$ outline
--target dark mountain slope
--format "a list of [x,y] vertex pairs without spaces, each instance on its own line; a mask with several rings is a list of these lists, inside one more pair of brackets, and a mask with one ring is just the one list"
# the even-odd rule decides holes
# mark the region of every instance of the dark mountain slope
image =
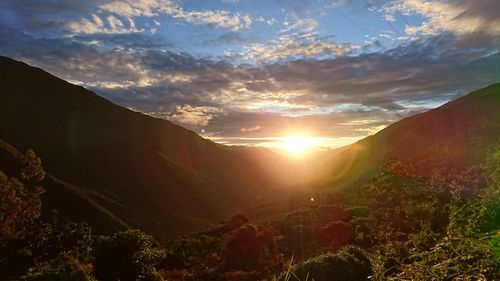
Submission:
[[112,198],[122,208],[110,207],[110,211],[128,224],[142,228],[161,237],[202,227],[208,223],[220,220],[252,202],[263,190],[283,184],[283,178],[275,177],[244,151],[219,145],[200,137],[193,132],[164,120],[157,119],[122,108],[81,87],[70,84],[39,69],[4,57],[0,57],[0,137],[22,150],[33,148],[41,157],[48,172],[66,181]]
[[345,186],[374,174],[380,166],[390,159],[394,158],[416,162],[422,166],[422,173],[432,173],[433,169],[445,167],[456,171],[464,168],[482,159],[488,145],[500,140],[500,84],[495,84],[478,90],[435,109],[402,120],[389,126],[376,134],[368,137],[352,145],[328,163],[329,170],[326,180],[339,187]]
[[[111,234],[119,230],[129,227],[126,223],[115,216],[102,205],[102,203],[110,205],[114,204],[110,199],[84,188],[78,187],[65,182],[47,173],[42,184],[46,191],[42,196],[42,216],[51,218],[53,209],[58,211],[58,217],[69,219],[75,221],[84,221],[92,225],[96,232],[104,234]],[[18,177],[24,160],[24,154],[0,138],[0,170],[6,172],[10,175]]]

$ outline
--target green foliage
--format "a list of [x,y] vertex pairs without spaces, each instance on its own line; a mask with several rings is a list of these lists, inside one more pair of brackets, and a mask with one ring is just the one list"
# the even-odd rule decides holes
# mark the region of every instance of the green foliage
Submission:
[[412,175],[413,168],[399,161],[389,161],[381,173],[362,189],[354,189],[349,196],[356,197],[358,201],[363,201],[368,207],[368,214],[363,214],[363,219],[356,220],[354,226],[356,238],[363,245],[369,245],[369,243],[386,243],[392,241],[406,241],[411,234],[427,231],[443,233],[448,223],[449,210],[446,206],[449,199],[431,189],[431,181]]
[[220,240],[220,235],[216,236],[201,234],[199,235],[191,235],[191,236],[173,241],[169,246],[165,259],[162,263],[164,266],[170,269],[182,269],[190,267],[205,267],[216,266],[220,262],[222,253],[222,246]]
[[164,257],[165,253],[157,247],[150,236],[138,230],[130,230],[119,232],[110,237],[100,237],[96,243],[94,260],[95,272],[96,277],[102,281],[110,281],[119,280],[123,281],[150,280],[163,280],[156,268]]
[[41,208],[41,202],[40,198],[41,190],[32,190],[26,187],[22,182],[15,178],[6,178],[4,175],[0,181],[0,240],[4,241],[14,238],[15,234],[27,224],[39,216]]
[[91,228],[85,223],[78,223],[63,221],[62,222],[55,218],[52,222],[37,221],[28,226],[25,230],[20,233],[16,243],[20,253],[24,254],[35,263],[43,263],[58,259],[62,256],[70,256],[77,260],[87,263],[91,261],[92,255],[92,246],[94,242],[94,238]]
[[449,227],[450,235],[457,236],[473,237],[480,233],[488,232],[493,230],[500,229],[500,219],[499,215],[500,207],[500,201],[493,201],[489,200],[485,201],[477,199],[465,202],[460,202],[454,205],[452,210],[451,221]]
[[411,258],[417,261],[408,264],[402,265],[400,269],[402,271],[393,278],[396,280],[454,280],[455,278],[461,280],[494,280],[499,277],[499,265],[491,246],[477,239],[465,238],[454,238],[445,237],[428,251],[421,252],[416,254]]
[[229,221],[222,223],[219,227],[223,232],[227,232],[235,230],[239,228],[245,224],[249,221],[248,217],[242,214],[237,214],[233,216],[232,216]]
[[[292,271],[293,259],[295,258],[292,256],[289,263],[287,270],[280,275],[279,277],[273,276],[273,277],[272,281],[276,281],[280,280],[283,281],[288,281],[292,280],[292,277],[296,277]],[[307,277],[306,279],[308,279]]]
[[[495,280],[500,278],[500,150],[494,150],[489,161],[449,178],[439,175],[429,178],[416,176],[413,167],[398,161],[390,161],[379,175],[364,185],[345,190],[332,201],[328,199],[328,195],[315,194],[315,202],[300,203],[285,216],[276,221],[253,225],[245,215],[237,215],[211,230],[190,235],[170,243],[168,249],[162,250],[151,237],[137,230],[119,232],[111,236],[94,237],[89,227],[83,223],[61,222],[56,219],[50,222],[36,220],[40,212],[40,196],[42,189],[38,187],[45,174],[39,158],[31,151],[26,152],[24,167],[15,178],[0,173],[0,234],[9,239],[0,248],[0,276],[13,280],[40,281],[100,281],[171,280],[258,280],[268,278],[283,270],[284,261],[294,257],[300,262],[274,280],[296,281],[349,280],[365,280],[369,275],[372,280]],[[357,245],[371,253],[370,258]]]
[[25,227],[18,235],[15,240],[2,249],[2,254],[3,258],[0,263],[0,275],[11,276],[18,276],[28,271],[31,273],[43,276],[49,272],[58,272],[67,267],[69,260],[72,264],[81,263],[82,265],[90,263],[93,240],[91,229],[84,223],[62,222],[55,220],[51,222],[45,222],[38,220]]
[[351,207],[347,209],[347,211],[351,216],[360,218],[361,217],[368,217],[370,213],[370,212],[369,208],[365,206],[354,206],[356,207]]
[[263,242],[260,238],[260,234],[256,226],[251,224],[245,224],[235,231],[229,238],[226,244],[224,262],[227,268],[252,268],[258,265],[260,256],[263,248]]
[[354,218],[351,222],[353,226],[352,235],[353,244],[363,247],[367,248],[373,246],[375,243],[377,235],[376,231],[373,227],[372,220],[363,217],[361,218]]
[[316,238],[316,230],[318,227],[316,223],[317,220],[314,210],[308,209],[310,210],[300,210],[290,214],[276,225],[282,235],[279,243],[284,253],[290,256],[293,255],[300,260],[302,260],[314,254],[319,244]]
[[496,261],[497,261],[497,264],[500,264],[500,232],[496,232],[494,235],[488,236],[486,238],[490,247],[493,249]]
[[[498,232],[500,227],[499,213],[500,209],[500,187],[498,179],[500,175],[500,161],[488,161],[483,165],[475,167],[456,178],[452,184],[454,190],[460,191],[453,193],[454,199],[448,204],[450,211],[450,221],[442,238],[438,239],[436,243],[428,247],[406,248],[411,249],[404,259],[396,262],[392,272],[386,271],[390,280],[497,280],[500,276],[500,256]],[[474,193],[461,191],[467,190],[471,190],[470,186],[475,187]],[[387,277],[383,273],[380,278]]]
[[331,222],[327,224],[319,229],[319,233],[323,247],[330,249],[337,249],[351,242],[352,236],[350,223],[341,221],[337,221],[335,222]]
[[[335,253],[327,253],[308,260],[293,267],[291,270],[298,281],[299,280],[331,281],[338,280],[366,280],[372,273],[372,266],[370,260],[365,252],[360,248],[353,246],[348,246]],[[279,280],[285,280],[290,279],[290,274],[284,273]]]
[[30,269],[28,273],[20,278],[23,281],[97,281],[91,274],[91,266],[87,264],[83,264],[79,261],[70,255],[63,255],[57,259],[51,262],[42,263]]
[[8,177],[0,171],[0,242],[0,247],[3,242],[13,239],[16,233],[24,227],[28,223],[39,217],[41,208],[41,202],[40,195],[44,192],[43,188],[37,185],[44,179],[45,173],[41,165],[41,161],[32,150],[28,150],[23,161],[24,165],[20,174],[20,180],[13,177]]
[[42,161],[35,153],[32,149],[28,149],[25,153],[23,161],[24,166],[21,171],[21,179],[26,182],[30,182],[37,183],[42,181],[45,177],[45,172],[42,166]]

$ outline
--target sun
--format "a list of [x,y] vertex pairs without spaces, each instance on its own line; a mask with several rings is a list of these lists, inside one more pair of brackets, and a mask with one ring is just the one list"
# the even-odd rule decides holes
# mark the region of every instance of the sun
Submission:
[[294,155],[299,156],[303,155],[309,151],[314,145],[314,143],[311,138],[301,135],[292,135],[294,136],[283,137],[279,144],[280,148]]

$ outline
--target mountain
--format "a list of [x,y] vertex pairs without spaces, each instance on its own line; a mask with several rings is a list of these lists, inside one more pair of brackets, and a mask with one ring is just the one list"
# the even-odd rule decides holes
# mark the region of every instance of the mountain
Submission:
[[[117,231],[130,227],[123,221],[107,210],[104,204],[112,201],[104,196],[87,189],[76,186],[66,182],[50,174],[47,174],[42,184],[46,191],[42,196],[42,216],[50,219],[53,215],[53,210],[57,210],[59,218],[67,219],[78,222],[86,222],[90,224],[96,232],[104,234],[111,234]],[[21,168],[25,159],[24,154],[5,141],[0,138],[0,171],[5,172],[9,175],[20,179],[20,174]]]
[[500,82],[465,95],[438,108],[406,118],[389,126],[377,133],[355,143],[325,164],[328,172],[324,177],[329,186],[342,187],[351,185],[355,182],[374,175],[382,165],[391,159],[397,159],[414,163],[423,176],[430,175],[437,169],[447,169],[450,173],[462,170],[482,160],[489,146],[496,143],[500,140]]
[[[0,57],[0,137],[4,143],[23,151],[31,147],[43,160],[43,164],[48,173],[59,181],[75,187],[92,202],[126,225],[141,228],[162,240],[177,234],[202,228],[226,218],[243,207],[249,206],[260,201],[260,196],[273,188],[289,183],[293,180],[282,171],[274,174],[264,163],[274,162],[275,167],[286,166],[286,161],[269,151],[259,150],[259,154],[244,149],[219,145],[169,121],[154,118],[120,107],[82,87],[73,85],[42,70],[5,57]],[[53,207],[67,208],[69,203],[53,194],[55,189],[49,189],[49,197],[55,200]],[[74,189],[64,189],[75,194]]]

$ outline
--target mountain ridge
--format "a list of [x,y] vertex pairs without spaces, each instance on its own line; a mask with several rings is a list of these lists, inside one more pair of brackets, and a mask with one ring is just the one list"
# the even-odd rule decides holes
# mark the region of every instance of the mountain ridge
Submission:
[[[498,125],[500,121],[500,83],[496,83],[472,92],[447,103],[437,108],[408,117],[390,125],[377,133],[367,137],[353,144],[347,149],[335,157],[326,164],[329,168],[328,174],[324,176],[324,180],[338,187],[348,186],[359,180],[365,179],[375,174],[379,167],[392,158],[407,160],[412,159],[416,161],[429,150],[433,148],[447,145],[464,146],[456,139],[468,134],[472,137],[476,136],[480,137],[485,136],[485,143],[494,142],[496,136],[500,136]],[[462,151],[467,154],[460,158],[456,155],[448,155],[449,159],[443,162],[453,168],[462,169],[474,162],[474,154],[486,153],[480,148],[466,149],[462,146]],[[431,161],[439,162],[438,158]],[[478,134],[473,134],[474,130]],[[429,152],[426,157],[430,157]]]
[[[165,120],[155,118],[123,108],[80,86],[75,86],[40,69],[5,57],[0,57],[0,137],[20,150],[32,148],[40,155],[48,172],[67,182],[96,192],[112,194],[128,207],[115,214],[131,225],[142,228],[162,239],[178,233],[200,229],[200,225],[213,224],[236,212],[243,206],[249,206],[262,199],[259,194],[286,183],[285,176],[279,178],[259,165],[264,159],[256,159],[244,150],[224,146],[202,138],[193,132]],[[265,151],[266,157],[279,157]]]

